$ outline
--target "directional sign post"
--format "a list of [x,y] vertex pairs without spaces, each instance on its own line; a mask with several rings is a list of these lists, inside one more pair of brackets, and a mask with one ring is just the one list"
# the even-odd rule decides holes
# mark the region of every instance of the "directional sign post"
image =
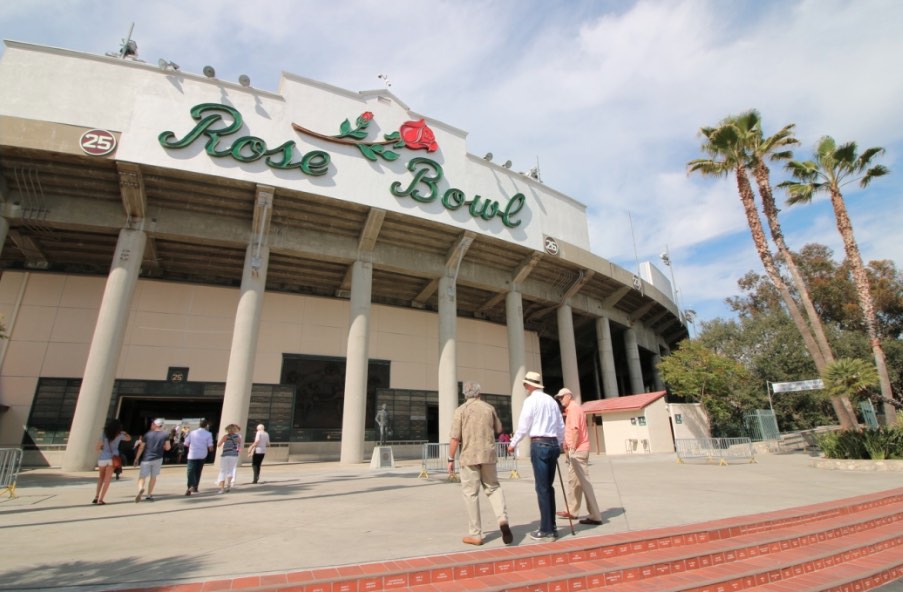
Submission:
[[774,413],[772,402],[772,393],[791,392],[799,392],[813,390],[820,390],[824,388],[823,380],[819,379],[790,382],[767,382],[767,390],[769,401],[769,406],[775,418],[775,422],[778,422]]

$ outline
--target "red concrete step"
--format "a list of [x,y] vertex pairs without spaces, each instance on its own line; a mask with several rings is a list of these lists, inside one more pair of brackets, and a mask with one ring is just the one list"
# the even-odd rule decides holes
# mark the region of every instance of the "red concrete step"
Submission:
[[[641,553],[634,557],[625,557],[626,561],[604,559],[575,562],[551,568],[524,570],[501,576],[489,576],[470,582],[461,579],[443,584],[409,588],[416,591],[451,592],[458,590],[479,590],[488,592],[541,590],[550,592],[604,588],[608,592],[658,591],[675,592],[688,589],[709,592],[743,590],[774,581],[783,581],[812,572],[823,570],[888,550],[903,549],[903,536],[899,530],[903,512],[899,512],[895,519],[870,528],[837,527],[836,536],[811,539],[807,534],[779,539],[769,535],[770,542],[756,545],[751,539],[723,550],[718,540],[682,549]],[[874,524],[873,519],[861,524]]]
[[[903,578],[903,545],[864,558],[847,562],[838,566],[803,575],[785,582],[770,583],[756,588],[756,592],[799,592],[803,591],[822,592],[855,592],[871,590]],[[896,567],[886,567],[893,564]]]
[[[872,569],[861,578],[898,579],[897,553],[903,546],[903,487],[894,490],[774,512],[652,530],[596,536],[565,536],[553,543],[534,544],[384,562],[153,588],[154,592],[193,592],[211,590],[279,590],[283,592],[359,592],[399,590],[435,592],[472,590],[566,592],[601,587],[608,591],[693,590],[718,592],[748,588],[750,583],[789,586],[796,577],[845,573],[844,566],[866,564]],[[798,587],[774,590],[808,590]]]
[[[868,557],[872,559],[890,556],[878,554],[888,551],[894,553],[903,548],[903,540],[896,525],[889,525],[875,531],[847,537],[799,548],[718,565],[640,580],[605,587],[606,592],[632,592],[640,590],[663,592],[673,592],[691,590],[695,592],[717,592],[756,589],[766,583],[781,583],[786,586],[785,590],[805,591],[810,589],[798,584],[796,578],[812,573],[821,573],[827,570],[840,570],[844,564]],[[896,564],[878,563],[885,568],[893,568]],[[588,587],[593,587],[594,579],[587,577]]]

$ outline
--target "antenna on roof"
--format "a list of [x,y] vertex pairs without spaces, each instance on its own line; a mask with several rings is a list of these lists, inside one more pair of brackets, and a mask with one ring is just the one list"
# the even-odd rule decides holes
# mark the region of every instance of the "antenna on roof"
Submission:
[[542,183],[540,172],[540,168],[538,154],[536,160],[536,166],[530,169],[528,173],[529,177],[541,183]]
[[122,59],[128,59],[137,60],[138,52],[137,44],[131,37],[134,27],[134,23],[131,23],[130,29],[127,38],[122,40],[122,44],[119,51],[115,53],[109,52],[105,55],[112,57],[118,57]]

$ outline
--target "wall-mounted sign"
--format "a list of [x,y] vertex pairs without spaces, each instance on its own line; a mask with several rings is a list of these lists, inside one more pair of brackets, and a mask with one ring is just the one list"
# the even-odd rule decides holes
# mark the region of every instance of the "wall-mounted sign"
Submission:
[[[250,136],[231,138],[243,128],[243,118],[239,111],[230,106],[211,103],[195,105],[190,112],[197,124],[180,139],[172,130],[159,133],[158,141],[166,149],[184,149],[204,136],[206,154],[216,158],[230,158],[241,163],[251,163],[262,159],[268,167],[279,170],[297,169],[307,176],[321,176],[327,174],[332,160],[328,152],[318,150],[302,153],[292,139],[272,148],[261,138]],[[442,190],[443,171],[440,163],[428,158],[418,157],[410,160],[406,167],[413,175],[408,183],[394,181],[388,189],[396,198],[409,197],[421,203],[429,203],[437,199],[449,211],[465,208],[472,217],[488,221],[498,218],[507,228],[516,228],[523,221],[516,219],[527,202],[523,193],[516,193],[504,203],[478,195],[468,198],[462,190],[452,187]],[[374,118],[372,112],[365,112],[356,118],[354,125],[347,119],[339,125],[339,134],[330,136],[313,131],[296,124],[291,124],[295,131],[308,136],[333,143],[357,148],[362,156],[372,161],[385,160],[389,162],[397,160],[401,155],[399,149],[433,151],[440,149],[433,133],[423,119],[404,122],[398,130],[375,140],[368,139],[370,125]]]
[[189,368],[185,367],[169,367],[167,374],[167,382],[176,383],[180,383],[187,382],[188,376]]
[[116,140],[114,135],[110,131],[95,129],[84,132],[80,139],[80,147],[84,153],[94,156],[103,156],[109,154],[115,150],[116,146]]
[[546,253],[553,256],[557,256],[560,254],[560,250],[559,246],[557,242],[554,238],[548,236],[544,236],[544,249]]

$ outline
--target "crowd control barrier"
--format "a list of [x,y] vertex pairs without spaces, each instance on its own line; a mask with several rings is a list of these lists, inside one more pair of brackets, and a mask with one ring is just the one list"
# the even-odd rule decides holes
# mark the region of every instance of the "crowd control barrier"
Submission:
[[726,465],[733,461],[744,461],[750,463],[756,463],[754,448],[750,439],[746,437],[740,438],[708,438],[686,439],[675,439],[675,447],[679,463],[696,460],[701,460],[707,462],[716,462],[720,465]]
[[[429,478],[430,471],[443,473],[447,472],[449,443],[423,443],[422,448],[422,464],[419,478]],[[509,478],[516,479],[520,478],[517,468],[517,459],[516,452],[508,454],[506,443],[496,442],[497,458],[497,471],[499,475],[505,472],[509,473]],[[459,481],[458,472],[458,461],[456,457],[454,467],[455,473],[449,476],[449,481]]]
[[0,448],[0,495],[7,493],[12,498],[16,497],[15,492],[17,476],[21,466],[23,451],[17,448]]

